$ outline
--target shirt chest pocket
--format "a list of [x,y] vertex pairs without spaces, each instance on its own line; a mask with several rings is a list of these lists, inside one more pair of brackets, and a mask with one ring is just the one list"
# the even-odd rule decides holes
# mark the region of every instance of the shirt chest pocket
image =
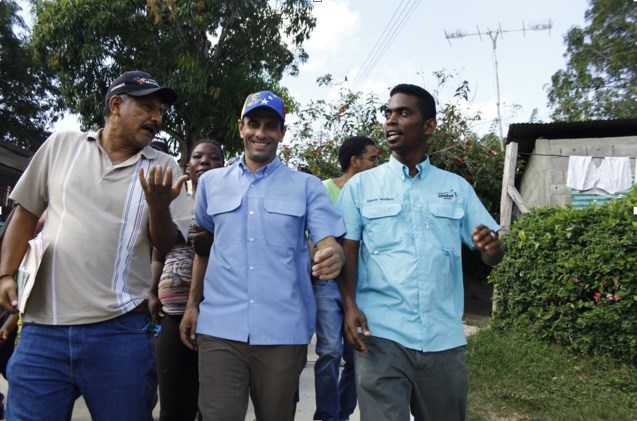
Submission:
[[401,243],[401,222],[398,217],[401,211],[401,205],[397,203],[391,203],[387,204],[375,204],[361,207],[361,214],[364,219],[364,241],[366,241],[372,250],[388,249],[397,246]]
[[436,246],[443,250],[460,253],[461,239],[461,235],[460,231],[462,218],[464,217],[464,211],[460,206],[446,205],[432,205],[429,206],[429,211],[431,215],[431,221],[430,228],[433,232],[433,241]]
[[242,197],[235,197],[219,200],[215,200],[208,203],[207,208],[207,213],[212,219],[215,225],[215,233],[214,242],[218,245],[224,245],[235,244],[239,242],[241,237],[239,234],[241,230],[237,225],[237,216],[235,212],[241,205]]
[[304,218],[306,211],[306,204],[302,201],[290,201],[270,199],[264,199],[264,211],[265,209],[263,224],[267,243],[274,246],[289,247],[296,247],[301,237],[304,236],[305,222]]

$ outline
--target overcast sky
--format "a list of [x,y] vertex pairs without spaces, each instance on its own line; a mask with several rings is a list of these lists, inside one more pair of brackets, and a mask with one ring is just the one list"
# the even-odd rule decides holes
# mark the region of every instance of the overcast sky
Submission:
[[[497,96],[492,42],[488,35],[471,35],[501,28],[504,36],[496,41],[502,113],[505,137],[508,124],[528,121],[534,108],[539,110],[538,118],[546,122],[550,121],[547,106],[547,85],[552,74],[565,66],[563,37],[570,27],[584,25],[584,14],[588,6],[587,0],[450,0],[434,2],[430,0],[324,0],[313,2],[317,25],[305,47],[311,58],[302,65],[298,77],[284,77],[283,83],[299,103],[305,104],[313,99],[337,99],[336,90],[317,86],[316,78],[330,72],[336,82],[348,79],[354,88],[364,93],[373,92],[385,101],[391,87],[399,83],[416,83],[435,90],[434,71],[445,70],[459,76],[448,84],[449,90],[440,98],[444,103],[463,79],[469,81],[472,112],[480,111],[484,121],[473,127],[477,132],[486,133],[497,116],[496,105]],[[552,30],[520,32],[531,25],[547,23],[551,19]],[[62,120],[56,127],[78,127],[73,117]],[[449,33],[461,32],[467,36],[448,41],[445,37],[445,30]]]
[[[429,0],[323,0],[313,2],[318,24],[306,46],[311,59],[302,66],[299,77],[285,77],[283,85],[289,87],[293,96],[303,104],[312,99],[337,98],[335,90],[316,87],[315,78],[330,72],[337,82],[347,77],[358,91],[375,93],[385,100],[391,87],[402,82],[420,84],[433,91],[436,81],[432,72],[445,69],[459,77],[450,82],[446,100],[463,79],[469,81],[473,110],[482,112],[485,121],[474,128],[481,132],[487,131],[497,116],[496,100],[497,96],[493,55],[493,44],[488,35],[470,35],[500,28],[505,32],[496,42],[504,134],[509,123],[527,122],[534,108],[539,110],[538,119],[549,122],[546,87],[552,74],[566,65],[563,56],[566,49],[563,39],[569,28],[585,24],[584,15],[588,5],[587,0],[450,0],[433,2]],[[551,19],[551,31],[518,31],[531,25],[546,23]],[[449,33],[462,32],[468,36],[448,41],[445,37],[445,30]],[[370,68],[368,57],[376,57],[376,65]],[[379,57],[379,45],[385,45],[385,54]],[[388,28],[388,23],[401,23]],[[367,75],[361,78],[361,70]]]

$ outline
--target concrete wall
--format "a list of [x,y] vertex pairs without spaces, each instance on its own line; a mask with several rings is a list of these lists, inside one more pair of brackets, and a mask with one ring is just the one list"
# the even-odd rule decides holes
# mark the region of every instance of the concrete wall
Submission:
[[[519,190],[527,205],[531,208],[541,206],[559,206],[571,204],[571,194],[570,187],[566,186],[569,156],[592,156],[596,157],[615,156],[631,156],[631,170],[634,176],[635,166],[635,157],[637,157],[637,135],[629,137],[597,138],[563,139],[537,139],[531,156],[527,160],[527,164],[520,185]],[[594,158],[593,163],[598,167],[601,162],[602,158]],[[543,155],[558,155],[556,156],[541,156]]]

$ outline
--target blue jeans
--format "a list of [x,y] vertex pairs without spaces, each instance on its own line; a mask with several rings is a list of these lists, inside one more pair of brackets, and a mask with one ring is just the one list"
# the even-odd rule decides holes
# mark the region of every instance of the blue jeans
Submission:
[[128,421],[144,421],[152,419],[152,411],[157,401],[157,383],[154,354],[154,337],[143,329],[149,318],[145,313],[128,313],[110,320],[91,324],[67,326],[56,326],[25,323],[17,346],[8,366],[9,393],[7,399],[7,419],[18,421],[53,420],[70,420],[75,400],[82,394],[93,421],[123,420]]
[[[316,336],[316,351],[318,358],[314,366],[315,376],[316,409],[313,420],[333,421],[347,420],[356,407],[357,401],[353,349],[343,335],[343,323],[344,317],[342,300],[336,281],[313,280],[313,286],[317,307]],[[346,362],[339,379],[339,372],[341,357]]]

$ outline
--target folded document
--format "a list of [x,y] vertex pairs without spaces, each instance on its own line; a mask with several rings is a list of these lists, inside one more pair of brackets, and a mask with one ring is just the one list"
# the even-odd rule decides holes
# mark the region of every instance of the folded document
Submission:
[[34,284],[37,272],[39,268],[45,251],[48,246],[48,242],[42,241],[41,237],[38,236],[29,241],[29,247],[21,263],[17,273],[16,279],[18,294],[18,308],[20,313],[25,312],[26,304]]

